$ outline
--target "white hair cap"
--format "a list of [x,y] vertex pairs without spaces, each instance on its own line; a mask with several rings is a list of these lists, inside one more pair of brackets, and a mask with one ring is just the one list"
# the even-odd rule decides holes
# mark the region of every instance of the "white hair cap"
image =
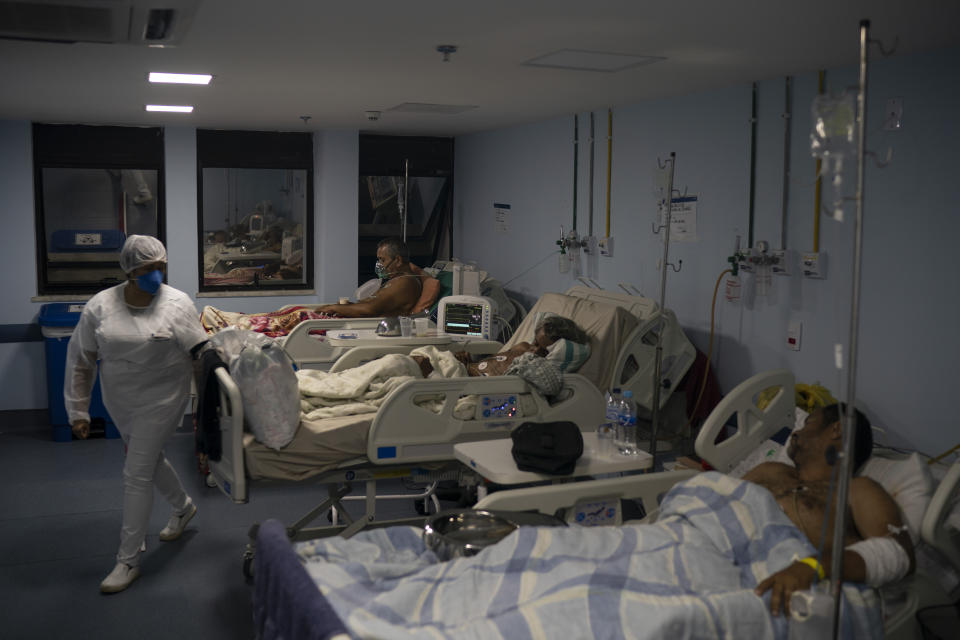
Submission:
[[120,265],[125,273],[129,273],[146,264],[157,262],[167,262],[166,250],[161,242],[155,237],[143,235],[129,235],[126,240],[120,254]]

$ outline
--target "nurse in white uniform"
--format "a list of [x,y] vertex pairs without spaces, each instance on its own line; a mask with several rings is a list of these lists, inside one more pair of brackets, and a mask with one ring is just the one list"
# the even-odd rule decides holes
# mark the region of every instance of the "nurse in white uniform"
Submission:
[[139,576],[139,556],[152,508],[154,486],[173,508],[173,515],[158,537],[165,541],[177,539],[197,510],[163,452],[164,445],[182,421],[190,394],[191,360],[207,339],[191,299],[185,293],[162,283],[167,260],[165,248],[159,240],[150,236],[132,235],[127,238],[120,255],[120,264],[129,280],[95,295],[86,305],[68,346],[64,398],[74,434],[83,439],[89,435],[89,403],[99,361],[104,404],[127,446],[123,471],[124,489],[122,526],[116,566],[99,586],[104,593],[123,591]]

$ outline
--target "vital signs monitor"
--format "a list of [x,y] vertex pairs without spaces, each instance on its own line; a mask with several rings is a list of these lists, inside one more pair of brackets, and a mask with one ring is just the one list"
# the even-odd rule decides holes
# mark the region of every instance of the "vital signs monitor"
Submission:
[[475,296],[456,295],[442,298],[438,306],[437,327],[443,333],[451,335],[459,335],[470,338],[490,340],[493,323],[493,313],[494,303],[492,299],[485,297]]

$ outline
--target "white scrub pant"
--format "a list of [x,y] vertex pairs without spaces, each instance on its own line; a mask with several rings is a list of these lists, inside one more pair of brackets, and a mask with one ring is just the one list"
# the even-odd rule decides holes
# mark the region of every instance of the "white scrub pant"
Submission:
[[124,487],[123,510],[120,547],[117,556],[117,561],[133,566],[139,565],[139,551],[145,537],[153,504],[154,486],[173,508],[176,513],[183,513],[187,508],[189,499],[183,488],[176,472],[163,453],[163,447],[178,425],[174,423],[167,428],[142,434],[145,429],[136,429],[137,433],[121,433],[127,450],[123,471]]

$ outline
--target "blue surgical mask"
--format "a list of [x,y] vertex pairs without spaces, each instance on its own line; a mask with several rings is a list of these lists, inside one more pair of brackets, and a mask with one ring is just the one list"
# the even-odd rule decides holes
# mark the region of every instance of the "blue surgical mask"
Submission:
[[378,259],[374,268],[376,277],[381,280],[386,279],[390,276],[389,275],[385,268],[384,264]]
[[137,284],[140,289],[152,295],[155,295],[159,289],[163,281],[163,272],[160,270],[155,270],[143,275],[137,276]]

